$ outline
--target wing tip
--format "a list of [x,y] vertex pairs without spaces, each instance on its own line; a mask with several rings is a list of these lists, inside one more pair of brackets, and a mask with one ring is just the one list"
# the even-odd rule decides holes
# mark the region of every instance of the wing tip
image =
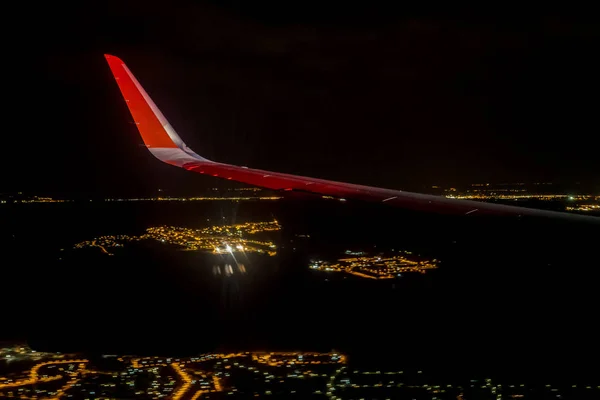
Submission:
[[122,61],[119,57],[106,53],[105,52],[104,56],[107,61],[115,61],[122,62]]

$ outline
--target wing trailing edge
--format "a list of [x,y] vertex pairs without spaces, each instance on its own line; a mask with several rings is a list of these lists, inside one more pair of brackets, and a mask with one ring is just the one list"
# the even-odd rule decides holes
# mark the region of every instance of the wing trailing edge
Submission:
[[353,199],[385,203],[386,205],[420,211],[450,214],[524,216],[547,217],[600,223],[600,218],[566,213],[466,200],[450,199],[445,197],[338,182],[243,167],[220,163],[209,160],[197,154],[186,145],[122,60],[112,55],[105,54],[106,59],[143,140],[147,148],[155,157],[164,162],[193,172],[235,181],[274,190],[306,192],[343,199]]

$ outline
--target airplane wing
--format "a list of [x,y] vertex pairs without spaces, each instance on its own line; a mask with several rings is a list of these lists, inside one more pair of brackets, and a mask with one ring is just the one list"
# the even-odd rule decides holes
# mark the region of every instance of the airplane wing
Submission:
[[445,197],[358,185],[243,167],[220,163],[209,160],[193,152],[182,140],[122,60],[106,53],[105,57],[147,148],[155,157],[164,162],[193,172],[235,181],[273,190],[305,192],[329,196],[342,200],[353,199],[385,203],[386,205],[421,211],[451,214],[478,215],[534,216],[572,219],[600,223],[600,218],[535,209],[465,200],[451,199]]

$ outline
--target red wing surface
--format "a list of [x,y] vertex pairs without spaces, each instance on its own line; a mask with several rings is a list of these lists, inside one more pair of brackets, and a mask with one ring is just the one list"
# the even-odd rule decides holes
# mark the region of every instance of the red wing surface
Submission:
[[240,182],[274,190],[306,192],[343,199],[354,199],[384,203],[389,206],[398,207],[414,210],[450,214],[479,215],[532,216],[562,218],[599,223],[600,218],[550,211],[465,200],[451,199],[445,197],[372,187],[249,168],[220,163],[209,160],[193,152],[182,140],[122,60],[112,55],[105,55],[107,61],[145,144],[150,152],[161,161],[197,173]]

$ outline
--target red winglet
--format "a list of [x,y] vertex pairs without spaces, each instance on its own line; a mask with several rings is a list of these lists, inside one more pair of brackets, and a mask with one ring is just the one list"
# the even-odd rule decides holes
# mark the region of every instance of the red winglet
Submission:
[[148,148],[174,148],[177,146],[164,128],[168,123],[164,117],[139,83],[120,58],[105,53],[106,59],[140,133],[144,142]]

